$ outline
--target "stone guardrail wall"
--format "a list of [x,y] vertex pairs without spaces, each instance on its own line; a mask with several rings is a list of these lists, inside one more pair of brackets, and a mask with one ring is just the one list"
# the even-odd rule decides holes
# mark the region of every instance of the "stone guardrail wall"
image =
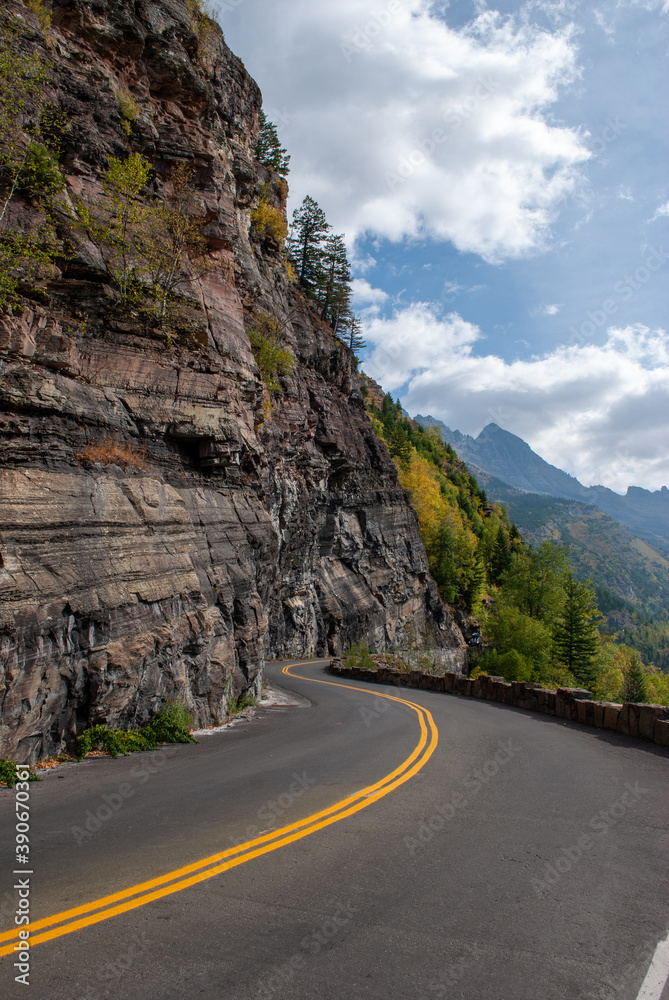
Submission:
[[588,690],[576,688],[559,688],[555,691],[546,689],[537,684],[529,682],[508,682],[501,678],[482,675],[474,679],[450,672],[438,676],[415,670],[405,672],[384,668],[373,670],[343,667],[340,660],[331,660],[330,671],[339,676],[393,686],[404,686],[483,699],[580,723],[624,735],[647,740],[664,747],[669,747],[669,707],[645,704],[622,704],[594,701]]
[[432,660],[432,673],[448,671],[461,675],[465,673],[468,659],[468,647],[458,648],[441,648],[412,650],[390,649],[386,650],[385,654],[372,654],[373,657],[379,655],[397,659],[402,661],[413,670],[426,671],[426,660]]

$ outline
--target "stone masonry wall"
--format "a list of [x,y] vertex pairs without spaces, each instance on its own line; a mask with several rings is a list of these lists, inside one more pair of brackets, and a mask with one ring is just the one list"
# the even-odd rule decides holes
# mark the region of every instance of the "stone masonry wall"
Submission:
[[593,701],[588,690],[575,688],[562,688],[552,691],[530,682],[507,682],[503,678],[481,675],[475,679],[451,672],[438,676],[418,671],[404,673],[389,669],[368,670],[357,668],[344,668],[339,660],[332,660],[329,670],[335,675],[373,683],[409,687],[482,699],[572,721],[621,734],[650,741],[664,747],[669,747],[669,707],[646,704],[622,704]]

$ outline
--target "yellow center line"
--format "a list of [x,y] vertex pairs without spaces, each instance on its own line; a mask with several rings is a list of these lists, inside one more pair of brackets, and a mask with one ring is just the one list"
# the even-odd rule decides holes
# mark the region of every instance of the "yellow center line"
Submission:
[[[320,661],[310,661],[302,664],[290,664],[282,670],[285,675],[329,686],[342,687],[364,694],[397,702],[411,708],[418,714],[421,732],[420,740],[408,758],[390,773],[375,783],[317,813],[267,834],[140,884],[24,926],[20,929],[30,931],[30,946],[79,930],[182,890],[312,834],[362,810],[399,787],[417,773],[433,754],[438,741],[438,732],[431,714],[419,705],[404,699],[354,686],[292,674],[291,668]],[[19,927],[0,935],[0,940],[13,942],[0,948],[0,956],[13,953],[14,943],[19,937]]]

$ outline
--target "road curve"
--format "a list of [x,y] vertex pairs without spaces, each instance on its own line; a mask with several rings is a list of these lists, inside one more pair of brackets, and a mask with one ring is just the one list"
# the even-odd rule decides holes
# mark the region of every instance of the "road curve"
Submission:
[[[269,666],[269,677],[302,698],[300,706],[261,709],[257,718],[192,745],[118,759],[89,759],[31,787],[31,952],[28,994],[34,998],[178,1000],[192,996],[230,1000],[326,998],[606,998],[669,1000],[669,988],[662,988],[664,952],[656,947],[669,931],[667,864],[669,841],[669,753],[654,747],[507,708],[449,696],[335,680],[315,663]],[[24,984],[14,982],[14,835],[14,794],[6,790],[0,798],[0,912],[0,994],[9,1000],[26,995]]]

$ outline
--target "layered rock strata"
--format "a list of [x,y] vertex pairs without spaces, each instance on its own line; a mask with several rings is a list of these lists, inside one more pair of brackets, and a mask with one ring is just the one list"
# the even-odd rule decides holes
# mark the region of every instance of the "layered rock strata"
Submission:
[[[265,657],[337,654],[350,642],[364,637],[378,650],[400,638],[406,627],[427,629],[438,646],[463,647],[463,640],[430,579],[417,520],[384,445],[376,438],[366,416],[348,351],[317,318],[286,273],[279,244],[254,234],[250,214],[262,191],[280,209],[284,195],[278,180],[252,158],[261,95],[216,28],[203,34],[184,1],[54,0],[49,41],[23,4],[11,1],[6,12],[21,25],[20,45],[43,52],[54,100],[68,116],[60,160],[68,181],[56,216],[74,249],[55,274],[0,318],[0,755],[28,761],[63,749],[84,726],[101,722],[123,726],[141,724],[171,696],[185,700],[199,726],[224,718],[230,698],[258,690]],[[139,315],[117,310],[99,252],[66,218],[75,198],[96,200],[109,157],[125,158],[133,150],[152,160],[154,194],[160,197],[174,163],[191,164],[212,268],[181,292],[179,329],[169,336]],[[264,387],[245,331],[260,312],[274,317],[297,364],[271,399]],[[39,221],[41,210],[18,198],[12,206],[13,225],[27,228]],[[118,93],[130,94],[139,111],[130,128],[121,115]]]

